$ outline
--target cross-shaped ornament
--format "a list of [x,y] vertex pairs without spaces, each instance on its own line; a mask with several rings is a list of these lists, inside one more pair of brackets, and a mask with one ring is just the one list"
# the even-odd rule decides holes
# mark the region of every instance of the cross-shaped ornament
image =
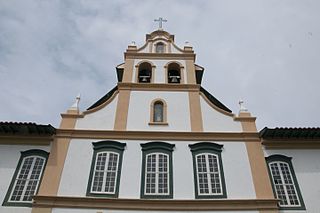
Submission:
[[162,28],[162,24],[163,22],[167,22],[167,20],[166,20],[161,17],[158,18],[160,19],[156,19],[153,21],[158,22],[159,22],[159,30],[164,30]]

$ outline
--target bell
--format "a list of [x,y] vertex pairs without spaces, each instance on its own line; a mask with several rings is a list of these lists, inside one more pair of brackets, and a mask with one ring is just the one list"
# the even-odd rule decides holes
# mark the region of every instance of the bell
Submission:
[[173,83],[177,83],[178,81],[177,76],[171,76],[171,82]]

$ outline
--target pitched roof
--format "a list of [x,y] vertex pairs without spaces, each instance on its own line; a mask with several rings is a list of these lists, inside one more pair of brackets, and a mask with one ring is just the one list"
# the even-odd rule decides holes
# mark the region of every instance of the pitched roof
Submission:
[[118,87],[116,86],[105,95],[101,98],[88,108],[86,109],[88,110],[92,109],[102,104],[112,97],[112,96],[118,89]]
[[49,124],[48,125],[44,125],[28,122],[0,122],[0,135],[26,135],[47,136],[54,135],[56,130],[54,127]]
[[227,112],[232,113],[232,111],[222,103],[206,90],[202,87],[200,87],[200,91],[208,98],[210,102],[219,108]]
[[283,127],[271,128],[266,127],[260,131],[260,137],[264,139],[320,139],[320,127],[306,128],[285,128]]
[[[227,112],[232,113],[232,111],[227,107],[223,104],[211,94],[206,90],[202,87],[200,87],[200,91],[207,97],[210,102],[219,108]],[[105,95],[88,108],[86,109],[88,110],[92,109],[98,106],[99,106],[111,98],[114,93],[118,90],[118,87],[116,86]]]

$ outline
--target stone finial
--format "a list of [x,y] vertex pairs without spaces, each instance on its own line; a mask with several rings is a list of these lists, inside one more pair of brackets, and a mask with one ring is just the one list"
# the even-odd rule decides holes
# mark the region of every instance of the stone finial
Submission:
[[73,105],[72,105],[70,109],[75,110],[79,110],[80,95],[79,93],[76,98],[76,100]]
[[189,41],[185,41],[185,45],[183,46],[188,47],[192,47],[191,43]]
[[241,98],[241,100],[239,100],[240,109],[239,112],[246,112],[249,110],[244,106],[244,102]]
[[134,41],[132,41],[130,45],[131,46],[136,46],[136,42]]
[[184,51],[193,52],[193,48],[190,42],[189,41],[185,41],[184,50]]

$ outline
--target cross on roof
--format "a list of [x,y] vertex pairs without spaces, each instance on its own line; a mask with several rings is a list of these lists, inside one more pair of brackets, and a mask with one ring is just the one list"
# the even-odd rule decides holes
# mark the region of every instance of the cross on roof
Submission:
[[162,30],[162,24],[163,22],[167,22],[167,20],[166,20],[161,17],[158,18],[160,19],[154,19],[155,22],[159,22],[159,30]]

